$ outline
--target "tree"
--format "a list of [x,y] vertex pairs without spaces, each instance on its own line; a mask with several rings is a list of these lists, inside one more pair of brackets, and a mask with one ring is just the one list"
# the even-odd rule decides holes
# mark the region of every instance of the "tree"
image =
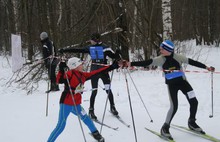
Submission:
[[172,31],[172,25],[171,10],[171,0],[162,0],[162,11],[163,27],[163,39],[172,39],[173,32]]

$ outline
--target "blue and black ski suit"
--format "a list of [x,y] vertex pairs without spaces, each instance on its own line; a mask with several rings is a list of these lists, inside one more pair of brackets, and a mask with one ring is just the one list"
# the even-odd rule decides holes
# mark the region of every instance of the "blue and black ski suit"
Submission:
[[183,71],[182,65],[183,63],[192,65],[201,68],[206,69],[206,65],[204,65],[204,64],[179,54],[172,53],[170,56],[162,56],[162,55],[155,58],[144,61],[136,62],[131,62],[131,66],[142,66],[147,67],[145,66],[153,65],[162,67],[163,73],[164,71],[165,80],[168,89],[170,101],[170,108],[167,114],[167,116],[165,122],[166,124],[170,125],[171,121],[173,118],[178,108],[178,99],[177,95],[179,90],[181,90],[186,97],[190,105],[190,114],[189,119],[195,120],[196,119],[196,115],[198,103],[198,101],[193,90],[193,89],[187,80],[185,75]]

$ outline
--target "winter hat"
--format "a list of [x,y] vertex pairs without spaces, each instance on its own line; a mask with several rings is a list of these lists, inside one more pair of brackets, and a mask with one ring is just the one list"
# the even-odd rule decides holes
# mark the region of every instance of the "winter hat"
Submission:
[[96,41],[94,42],[100,41],[101,35],[98,33],[93,33],[91,36],[91,40]]
[[42,32],[40,35],[40,39],[43,40],[44,40],[49,37],[48,36],[47,32]]
[[67,63],[67,65],[69,68],[70,69],[75,69],[76,68],[83,63],[80,59],[76,57],[73,57],[69,59]]
[[166,40],[162,42],[160,46],[161,47],[166,50],[170,52],[174,52],[174,46],[173,42],[169,40]]

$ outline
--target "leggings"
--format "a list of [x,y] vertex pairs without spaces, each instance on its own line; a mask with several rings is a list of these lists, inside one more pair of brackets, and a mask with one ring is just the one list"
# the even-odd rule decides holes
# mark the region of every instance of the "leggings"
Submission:
[[190,110],[190,114],[189,119],[195,119],[197,110],[198,102],[192,87],[191,86],[187,81],[182,82],[184,83],[178,84],[168,84],[168,89],[170,104],[170,108],[167,114],[166,120],[165,123],[169,125],[170,125],[171,121],[172,120],[174,116],[177,111],[178,107],[178,92],[180,89],[185,96],[188,101],[190,106],[189,112]]
[[[99,77],[103,82],[103,83],[105,86],[106,93],[108,94],[108,98],[111,106],[112,106],[116,105],[114,103],[114,99],[113,94],[110,87],[110,77],[108,73],[101,73],[103,74],[99,74],[95,76],[94,75],[91,79],[91,82],[92,88],[98,88],[98,83]],[[93,90],[90,98],[90,108],[94,108],[95,100],[97,94],[97,90]]]
[[[56,127],[52,132],[49,137],[47,142],[54,142],[57,138],[62,132],[64,129],[66,125],[66,121],[68,116],[69,116],[70,112],[71,112],[75,115],[79,115],[80,119],[86,124],[89,129],[90,129],[91,133],[97,131],[97,130],[93,122],[90,118],[86,113],[81,105],[72,106],[64,104],[60,104],[60,108],[58,122]],[[76,110],[77,108],[77,112]]]

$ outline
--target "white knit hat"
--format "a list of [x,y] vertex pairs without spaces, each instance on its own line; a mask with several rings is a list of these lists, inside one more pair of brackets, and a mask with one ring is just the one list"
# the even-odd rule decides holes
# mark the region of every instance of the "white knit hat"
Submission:
[[67,65],[69,68],[70,69],[75,69],[76,68],[83,63],[80,59],[76,57],[73,57],[69,59],[67,63]]
[[43,40],[47,38],[48,38],[48,36],[47,32],[42,32],[40,35],[40,39]]

